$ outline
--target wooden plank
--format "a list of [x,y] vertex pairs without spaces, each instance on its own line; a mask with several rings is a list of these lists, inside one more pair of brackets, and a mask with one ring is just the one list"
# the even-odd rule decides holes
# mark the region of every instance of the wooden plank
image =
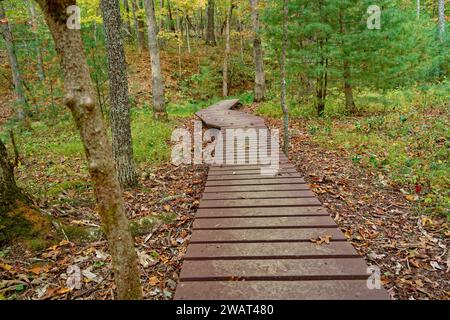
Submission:
[[203,200],[214,200],[237,199],[268,199],[291,198],[311,198],[315,197],[314,193],[308,190],[304,191],[274,191],[252,192],[240,192],[218,193],[203,193]]
[[[209,170],[209,177],[220,176],[232,176],[251,175],[260,174],[261,170],[259,167],[258,169],[246,170],[233,170],[213,171]],[[294,168],[284,169],[284,168],[279,170],[279,173],[283,174],[290,173],[297,173],[296,169]]]
[[252,217],[263,216],[267,217],[286,216],[329,216],[329,214],[323,207],[319,206],[313,207],[283,207],[281,211],[279,207],[262,207],[256,208],[252,207],[248,208],[220,208],[198,209],[195,214],[197,218],[226,217]]
[[357,280],[355,279],[367,280],[370,276],[367,272],[367,267],[363,259],[359,258],[351,258],[349,259],[312,259],[292,260],[288,259],[266,260],[219,260],[197,261],[186,261],[183,267],[180,277],[180,281],[215,281],[244,280],[249,281],[292,280],[337,280],[342,279]]
[[248,175],[224,175],[210,176],[208,177],[208,181],[215,181],[236,180],[241,180],[268,179],[272,179],[293,178],[302,178],[302,177],[299,173],[295,172],[296,173],[280,173],[273,175],[264,175],[260,173]]
[[[234,173],[232,172],[240,173],[240,171],[253,171],[260,172],[264,167],[267,168],[271,168],[268,166],[251,166],[248,165],[244,166],[211,166],[209,169],[209,174],[218,174],[228,172]],[[279,166],[280,170],[290,170],[288,169],[296,170],[295,166],[291,164],[283,164]]]
[[205,188],[204,193],[216,193],[239,192],[258,192],[279,191],[279,192],[286,191],[301,191],[310,190],[309,185],[307,184],[284,184],[272,185],[263,184],[259,185],[255,185],[221,186],[209,186]]
[[205,260],[222,259],[226,260],[241,259],[315,259],[338,258],[343,258],[358,257],[358,255],[353,247],[348,242],[330,242],[330,244],[316,245],[318,244],[303,242],[294,243],[291,242],[287,243],[272,243],[268,245],[264,243],[245,243],[235,244],[231,243],[203,244],[189,244],[185,258],[187,260]]
[[318,216],[314,217],[278,217],[274,218],[260,217],[218,218],[200,219],[196,219],[194,223],[194,229],[240,229],[263,228],[288,228],[295,227],[326,228],[328,227],[333,228],[337,227],[336,223],[332,220],[330,216]]
[[229,208],[258,207],[279,207],[278,211],[285,209],[281,207],[296,206],[312,206],[316,205],[319,206],[321,205],[320,201],[316,198],[302,198],[298,199],[292,198],[285,199],[278,199],[276,202],[272,199],[257,199],[223,200],[201,200],[199,208],[203,209],[208,208]]
[[317,239],[320,237],[328,235],[332,237],[331,241],[342,241],[346,240],[342,232],[336,228],[292,228],[290,229],[271,229],[269,233],[266,229],[236,229],[214,230],[195,230],[192,235],[189,243],[213,243],[217,242],[228,243],[242,242],[240,243],[251,242],[263,242],[267,243],[274,242],[310,242],[311,239]]
[[265,179],[243,180],[237,180],[215,181],[207,181],[206,186],[228,186],[251,185],[267,185],[290,184],[306,184],[305,180],[302,178],[275,178],[271,179]]
[[213,282],[209,281],[195,282],[182,282],[178,285],[175,296],[175,300],[215,300],[219,299],[224,300],[333,300],[389,300],[389,296],[385,290],[368,290],[366,280],[328,280],[326,281],[316,280],[314,281],[221,281]]

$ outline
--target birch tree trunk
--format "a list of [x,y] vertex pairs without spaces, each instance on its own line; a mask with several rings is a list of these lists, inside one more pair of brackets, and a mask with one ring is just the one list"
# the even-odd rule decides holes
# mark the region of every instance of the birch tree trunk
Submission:
[[144,51],[145,47],[145,42],[143,34],[140,28],[141,28],[141,24],[139,21],[138,16],[138,12],[139,8],[137,4],[137,0],[131,0],[132,8],[133,22],[136,36],[138,51],[140,54]]
[[288,155],[289,149],[289,111],[287,105],[287,100],[286,67],[286,60],[288,40],[288,16],[289,12],[288,5],[288,0],[283,0],[283,27],[282,25],[283,33],[282,47],[281,62],[281,90],[282,88],[281,97],[281,104],[283,113],[284,131],[284,142],[283,149],[285,154]]
[[230,40],[231,26],[231,20],[232,12],[234,7],[233,0],[231,0],[230,6],[226,17],[226,24],[225,31],[226,35],[224,60],[223,65],[223,96],[226,97],[229,95],[229,82],[228,69],[229,57],[231,50]]
[[207,15],[207,28],[206,39],[206,43],[211,46],[216,46],[215,25],[215,0],[208,0]]
[[37,0],[44,14],[56,45],[57,51],[61,58],[61,69],[64,75],[65,103],[72,113],[84,145],[88,166],[97,200],[99,213],[102,221],[102,225],[109,242],[109,248],[112,259],[112,266],[119,299],[142,299],[142,294],[136,253],[124,207],[124,202],[115,167],[110,144],[107,137],[104,121],[100,108],[95,102],[94,86],[91,80],[80,31],[68,29],[66,22],[68,18],[67,7],[76,4],[76,0]]
[[446,26],[445,15],[445,0],[439,0],[438,4],[439,20],[439,34],[441,41],[444,41],[445,39]]
[[263,51],[261,42],[261,38],[259,34],[260,30],[258,0],[250,0],[252,21],[253,29],[253,46],[255,69],[255,101],[259,102],[263,100],[265,96],[265,92],[266,88],[265,81],[264,65],[263,56]]
[[29,0],[29,9],[31,21],[31,30],[33,34],[35,44],[36,56],[37,59],[36,64],[39,80],[43,81],[45,78],[45,74],[43,64],[43,57],[41,45],[40,46],[39,39],[37,29],[37,22],[38,24],[35,6],[34,2],[31,0]]
[[145,0],[145,5],[147,17],[148,25],[148,40],[151,59],[152,77],[153,108],[154,114],[155,119],[166,120],[167,116],[164,93],[164,85],[161,67],[159,46],[157,36],[157,23],[155,15],[154,5],[153,0]]
[[23,120],[25,117],[24,106],[26,106],[26,99],[24,91],[23,81],[21,76],[18,62],[15,47],[13,36],[11,31],[9,22],[6,16],[4,7],[3,2],[0,1],[0,27],[3,39],[5,40],[12,76],[14,86],[15,90],[16,99],[18,103],[16,113],[18,120]]
[[130,109],[126,61],[124,48],[121,34],[122,24],[119,3],[113,0],[101,0],[101,7],[106,37],[106,45],[108,50],[110,98],[111,108],[111,125],[113,154],[118,172],[119,182],[123,188],[133,187],[137,185],[137,177],[135,169],[133,151],[131,128]]
[[420,0],[415,0],[417,1],[416,3],[416,7],[417,19],[419,19],[420,18],[421,6]]

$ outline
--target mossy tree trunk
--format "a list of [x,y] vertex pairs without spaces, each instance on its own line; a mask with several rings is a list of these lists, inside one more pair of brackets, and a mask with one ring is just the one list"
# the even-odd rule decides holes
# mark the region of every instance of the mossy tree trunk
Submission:
[[21,192],[17,186],[15,181],[14,174],[14,169],[8,158],[7,150],[5,146],[0,139],[0,214],[7,212],[15,202],[23,197]]
[[127,218],[125,214],[124,202],[113,158],[111,145],[108,140],[102,112],[96,101],[93,82],[90,76],[89,69],[84,51],[80,30],[72,30],[67,27],[68,14],[66,9],[72,5],[76,5],[76,0],[37,0],[45,16],[46,21],[54,39],[57,51],[61,59],[61,68],[64,77],[65,101],[73,116],[83,142],[94,189],[98,204],[98,208],[104,230],[109,243],[109,248],[112,258],[112,266],[119,299],[127,300],[132,299],[142,299],[142,294],[137,257]]

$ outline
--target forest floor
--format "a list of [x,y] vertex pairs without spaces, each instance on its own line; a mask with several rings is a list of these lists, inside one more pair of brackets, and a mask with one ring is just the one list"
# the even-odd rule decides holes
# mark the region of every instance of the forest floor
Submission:
[[[391,118],[378,114],[368,117],[338,117],[331,120],[317,120],[292,107],[290,157],[355,247],[369,262],[379,266],[383,274],[383,283],[395,299],[450,299],[450,274],[447,188],[448,168],[446,161],[448,111],[443,107],[406,112],[406,120],[396,111]],[[46,116],[34,118],[29,128],[22,128],[10,123],[13,96],[6,85],[0,87],[0,94],[8,99],[0,99],[0,136],[8,142],[8,129],[14,129],[22,161],[16,171],[19,185],[34,197],[36,205],[53,219],[57,235],[52,238],[39,238],[0,247],[0,299],[115,299],[115,293],[107,244],[101,230],[80,140],[67,111],[61,107],[56,118],[49,116],[50,97],[44,96],[35,111]],[[221,52],[219,46],[216,52],[199,48],[197,54],[183,54],[180,76],[176,49],[161,54],[168,92],[170,122],[164,124],[153,121],[150,109],[151,99],[150,63],[148,56],[139,56],[134,52],[128,52],[130,90],[133,104],[132,121],[135,155],[140,177],[140,189],[125,191],[124,196],[139,257],[145,299],[172,300],[191,231],[191,227],[206,179],[207,167],[175,167],[170,164],[170,136],[174,128],[184,127],[192,130],[193,113],[220,99],[220,58],[214,57]],[[249,103],[252,77],[239,63],[231,64],[232,94],[240,94],[247,111],[264,116],[270,126],[281,128],[280,109],[275,99],[259,105]],[[67,287],[78,267],[81,272],[81,288],[72,290]],[[410,164],[404,153],[412,145],[415,153]],[[394,141],[400,146],[384,154]],[[59,106],[62,99],[57,97],[54,102]]]

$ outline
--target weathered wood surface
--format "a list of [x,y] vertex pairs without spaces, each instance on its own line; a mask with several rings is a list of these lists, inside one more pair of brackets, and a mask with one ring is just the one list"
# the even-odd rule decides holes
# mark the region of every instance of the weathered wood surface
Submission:
[[[261,168],[266,167],[259,161],[247,164],[235,163],[210,166],[209,175],[193,228],[193,233],[188,247],[175,296],[179,300],[194,300],[311,299],[390,299],[386,290],[370,290],[367,285],[368,273],[366,262],[360,257],[295,168],[284,155],[280,153],[280,171],[273,175],[261,175]],[[232,128],[266,128],[263,119],[231,109],[238,105],[238,100],[226,100],[197,113],[207,126],[221,129],[226,143],[225,130]],[[257,150],[249,148],[245,155],[235,155],[232,160],[249,160],[249,156],[258,156]],[[248,148],[250,143],[259,142],[249,138],[243,147]],[[313,243],[317,239],[327,239],[323,244]],[[229,151],[225,148],[222,153],[226,157]]]

